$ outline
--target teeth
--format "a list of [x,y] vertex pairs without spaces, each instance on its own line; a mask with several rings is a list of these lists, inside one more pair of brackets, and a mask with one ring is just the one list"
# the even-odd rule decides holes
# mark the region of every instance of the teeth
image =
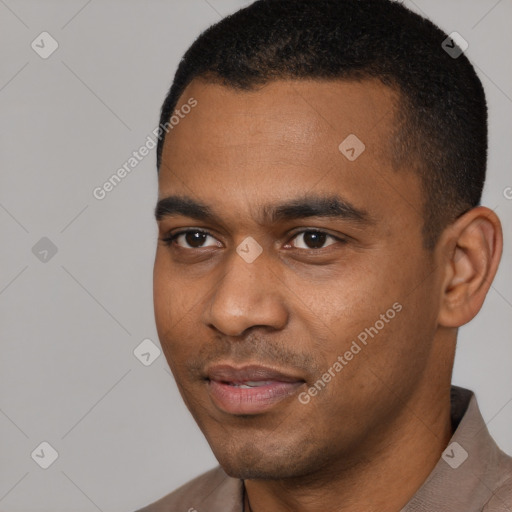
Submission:
[[255,387],[259,387],[267,385],[271,383],[273,381],[246,381],[243,383],[230,383],[232,386],[240,388],[247,389]]

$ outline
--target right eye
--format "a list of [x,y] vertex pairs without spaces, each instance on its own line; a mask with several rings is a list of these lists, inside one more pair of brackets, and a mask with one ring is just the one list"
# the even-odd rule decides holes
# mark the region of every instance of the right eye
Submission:
[[[180,248],[187,249],[195,249],[204,247],[221,246],[220,242],[207,232],[199,229],[189,229],[185,230],[182,230],[175,233],[166,235],[160,239],[166,246],[172,246],[174,241]],[[203,245],[208,238],[210,238],[215,241],[212,245]],[[187,245],[183,245],[181,244],[189,244]]]

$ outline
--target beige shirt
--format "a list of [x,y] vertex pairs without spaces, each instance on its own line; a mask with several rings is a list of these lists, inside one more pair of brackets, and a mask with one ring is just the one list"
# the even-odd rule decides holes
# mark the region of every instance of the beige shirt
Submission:
[[[512,458],[500,450],[490,435],[481,414],[473,392],[452,385],[452,405],[451,409],[452,425],[456,430],[442,456],[427,479],[401,512],[512,512]],[[198,477],[156,502],[137,512],[243,512],[243,486],[241,480],[229,477],[221,468],[217,467]],[[406,475],[399,475],[400,479]]]

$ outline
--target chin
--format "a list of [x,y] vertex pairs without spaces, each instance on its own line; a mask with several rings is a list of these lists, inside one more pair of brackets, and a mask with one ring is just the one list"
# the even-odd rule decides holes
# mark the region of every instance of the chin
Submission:
[[260,461],[254,464],[252,464],[246,460],[242,461],[231,461],[219,461],[219,462],[224,471],[231,477],[246,480],[254,479],[255,480],[277,480],[293,478],[302,476],[301,472],[294,471],[290,466],[291,461],[287,461],[286,465],[276,464],[275,460],[268,463]]
[[278,442],[279,446],[273,446],[268,443],[264,446],[259,446],[253,441],[237,447],[233,446],[212,447],[214,454],[224,471],[233,478],[247,479],[276,480],[303,477],[322,465],[322,461],[311,452],[311,445],[307,449],[298,445],[294,446]]

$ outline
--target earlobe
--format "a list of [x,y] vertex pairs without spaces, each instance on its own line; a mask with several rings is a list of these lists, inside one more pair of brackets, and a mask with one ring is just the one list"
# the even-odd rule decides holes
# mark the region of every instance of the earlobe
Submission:
[[444,243],[450,248],[444,262],[446,271],[443,285],[441,305],[438,320],[439,325],[446,327],[459,327],[470,321],[479,311],[496,273],[501,257],[503,238],[500,220],[493,211],[485,207],[476,207],[462,215],[449,229]]

